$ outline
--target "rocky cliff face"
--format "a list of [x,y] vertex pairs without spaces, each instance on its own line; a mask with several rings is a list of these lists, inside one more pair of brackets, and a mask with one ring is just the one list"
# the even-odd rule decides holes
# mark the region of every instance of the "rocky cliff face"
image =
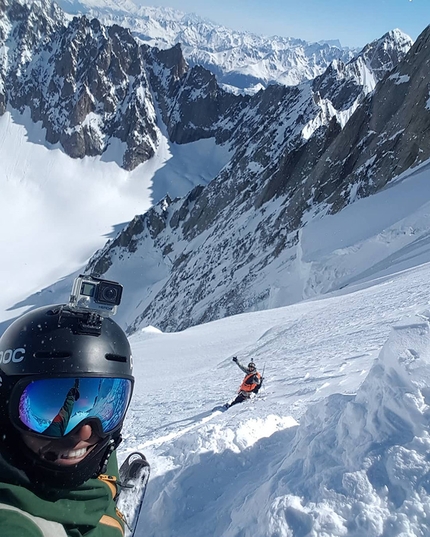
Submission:
[[[358,197],[363,197],[376,192],[390,180],[408,169],[417,165],[430,157],[430,148],[428,144],[430,113],[428,105],[429,91],[428,93],[430,57],[430,27],[426,28],[405,58],[396,69],[385,75],[384,79],[366,99],[347,123],[340,137],[331,146],[327,151],[324,159],[317,164],[310,175],[308,181],[326,196],[334,211],[338,210]],[[343,191],[339,193],[339,187],[342,183]]]
[[95,19],[89,21],[86,17],[75,18],[66,25],[61,11],[49,2],[20,2],[5,0],[0,6],[1,25],[0,38],[1,51],[0,56],[0,111],[4,113],[7,105],[22,111],[27,107],[34,122],[41,121],[46,131],[46,140],[53,145],[59,143],[66,153],[75,159],[88,155],[100,155],[106,151],[111,143],[118,140],[124,144],[123,154],[119,164],[126,169],[131,169],[153,156],[158,138],[155,112],[144,66],[144,59],[140,48],[132,37],[129,31],[118,26],[104,27]]
[[362,96],[373,90],[378,82],[383,79],[386,73],[392,69],[401,61],[412,46],[412,42],[409,37],[396,30],[388,33],[381,38],[365,46],[354,59],[347,63],[335,61],[329,66],[325,73],[314,80],[313,89],[322,99],[327,99],[332,103],[336,110],[346,113],[344,124],[361,100]]

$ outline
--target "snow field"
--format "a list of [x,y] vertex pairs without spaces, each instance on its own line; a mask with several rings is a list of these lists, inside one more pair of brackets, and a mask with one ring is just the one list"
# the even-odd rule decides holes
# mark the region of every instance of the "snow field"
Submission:
[[[430,332],[426,283],[430,269],[425,264],[365,288],[351,288],[349,293],[268,311],[241,315],[195,327],[180,333],[164,334],[149,327],[131,337],[136,363],[136,391],[125,429],[122,457],[138,447],[146,454],[153,468],[137,535],[186,537],[190,535],[231,537],[302,536],[334,537],[425,536],[429,511],[430,474],[428,422],[429,418]],[[213,407],[232,398],[243,376],[230,359],[236,353],[244,364],[252,357],[261,371],[265,364],[265,385],[257,398],[222,412],[211,413]]]

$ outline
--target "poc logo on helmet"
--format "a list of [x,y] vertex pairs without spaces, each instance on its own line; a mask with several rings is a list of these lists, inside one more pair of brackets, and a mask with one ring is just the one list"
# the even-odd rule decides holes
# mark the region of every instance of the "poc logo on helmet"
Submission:
[[16,349],[9,349],[3,350],[5,351],[0,350],[0,364],[7,364],[11,362],[14,363],[19,363],[23,361],[25,357],[25,348],[18,348]]

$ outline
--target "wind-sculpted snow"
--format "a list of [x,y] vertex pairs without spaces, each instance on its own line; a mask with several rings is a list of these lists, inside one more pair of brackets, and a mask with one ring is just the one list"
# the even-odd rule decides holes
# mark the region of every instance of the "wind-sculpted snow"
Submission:
[[430,440],[428,432],[430,421],[430,339],[429,312],[421,317],[396,327],[371,369],[366,379],[355,396],[332,395],[322,404],[311,407],[302,420],[290,445],[290,452],[280,466],[274,479],[277,483],[268,520],[272,533],[276,529],[286,535],[290,529],[295,536],[303,525],[312,535],[357,536],[376,537],[382,535],[423,535],[425,521],[418,522],[430,509],[430,463],[428,459]]

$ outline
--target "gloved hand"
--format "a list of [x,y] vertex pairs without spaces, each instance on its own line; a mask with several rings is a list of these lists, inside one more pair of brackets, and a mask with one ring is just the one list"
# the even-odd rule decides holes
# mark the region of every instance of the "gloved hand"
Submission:
[[76,387],[72,387],[69,391],[67,395],[69,396],[73,396],[75,401],[77,401],[79,399],[80,395],[79,391]]
[[232,359],[233,362],[237,363],[238,359],[235,355]]

